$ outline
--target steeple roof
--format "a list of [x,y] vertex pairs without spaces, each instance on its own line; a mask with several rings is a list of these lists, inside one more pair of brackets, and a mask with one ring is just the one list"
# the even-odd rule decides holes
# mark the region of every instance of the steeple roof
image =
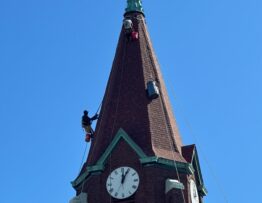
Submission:
[[[147,29],[145,19],[142,10],[128,10],[134,4],[130,4],[126,10],[125,17],[129,17],[133,21],[134,30],[138,32],[139,36],[138,40],[130,41],[126,39],[124,27],[122,27],[115,56],[103,101],[99,119],[96,128],[94,138],[92,142],[87,162],[87,165],[94,165],[98,160],[109,145],[120,128],[122,128],[143,151],[148,156],[155,156],[178,161],[185,162],[181,152],[181,140],[169,100],[158,62],[157,61]],[[152,100],[147,97],[147,83],[155,80],[158,87],[161,95],[157,98]],[[140,2],[140,0],[130,0],[129,3],[136,1]],[[142,6],[138,8],[142,9]]]

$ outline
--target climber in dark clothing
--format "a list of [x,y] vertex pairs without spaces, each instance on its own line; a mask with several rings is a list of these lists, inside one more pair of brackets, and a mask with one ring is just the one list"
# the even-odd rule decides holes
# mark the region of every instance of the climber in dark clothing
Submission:
[[92,117],[90,118],[88,115],[88,110],[87,112],[85,109],[84,114],[82,117],[82,126],[84,129],[86,133],[86,142],[89,137],[89,141],[91,136],[92,139],[93,137],[94,132],[91,126],[92,122],[93,121],[97,119],[98,119],[98,114],[96,114]]

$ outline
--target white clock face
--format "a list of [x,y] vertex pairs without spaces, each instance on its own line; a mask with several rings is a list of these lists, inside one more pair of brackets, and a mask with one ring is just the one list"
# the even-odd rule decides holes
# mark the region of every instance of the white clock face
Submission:
[[199,198],[197,188],[195,183],[191,178],[190,182],[190,186],[191,200],[192,203],[199,203]]
[[138,174],[133,168],[124,166],[118,168],[111,172],[107,179],[106,186],[108,193],[113,197],[117,199],[123,199],[127,198],[131,196],[135,193],[138,188],[139,184],[139,176]]

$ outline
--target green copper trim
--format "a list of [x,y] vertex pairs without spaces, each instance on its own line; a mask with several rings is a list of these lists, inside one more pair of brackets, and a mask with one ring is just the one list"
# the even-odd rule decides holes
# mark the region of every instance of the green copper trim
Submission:
[[200,164],[198,156],[197,150],[195,147],[194,154],[193,162],[195,162],[197,174],[198,174],[200,186],[201,185],[205,184],[204,183],[200,167]]
[[[195,149],[193,157],[192,163],[186,163],[167,159],[155,156],[148,157],[143,151],[128,135],[124,130],[120,128],[114,138],[105,151],[98,161],[97,161],[95,165],[89,166],[86,168],[87,170],[73,181],[71,183],[74,188],[78,187],[81,184],[89,177],[92,175],[96,175],[96,174],[101,172],[104,171],[106,161],[117,145],[122,138],[135,152],[136,152],[140,159],[140,163],[145,166],[157,165],[165,167],[175,169],[176,167],[179,172],[192,175],[196,171],[200,183],[199,190],[200,194],[205,195],[207,194],[207,190],[204,186],[197,153],[196,149]],[[197,167],[195,169],[194,171],[193,164]]]
[[142,0],[127,0],[127,8],[125,9],[126,13],[129,12],[139,12],[144,13],[144,11],[142,5]]
[[75,180],[71,182],[71,185],[75,188],[85,180],[89,175],[89,174],[87,171],[85,172],[80,176],[78,176]]
[[204,185],[203,177],[201,171],[199,159],[198,154],[196,147],[194,149],[193,156],[192,154],[193,157],[191,165],[195,170],[194,169],[196,177],[199,183],[198,190],[201,196],[205,196],[209,193],[208,192]]
[[89,166],[87,167],[87,171],[90,173],[95,172],[99,172],[104,170],[104,165],[102,164],[96,164],[98,165]]
[[193,174],[194,172],[193,166],[191,164],[187,163],[180,162],[167,159],[159,157],[154,156],[152,157],[148,157],[140,159],[140,162],[144,165],[154,165],[156,164],[172,168],[177,168],[179,172],[185,173],[188,174]]
[[200,194],[200,195],[205,196],[209,193],[208,192],[204,185],[200,185],[198,188],[198,190]]
[[184,183],[179,182],[178,180],[170,179],[166,179],[165,188],[165,193],[167,194],[170,190],[175,189],[177,189],[184,190],[185,188],[183,184]]
[[89,175],[94,174],[98,172],[102,172],[104,170],[104,166],[109,156],[112,152],[118,143],[121,139],[125,140],[132,149],[136,152],[140,159],[141,157],[142,159],[147,157],[145,153],[143,151],[127,134],[124,130],[120,128],[117,133],[116,135],[101,157],[97,162],[95,165],[89,166],[85,169],[88,169],[80,176],[76,178],[77,179],[71,182],[71,183],[74,188],[83,182]]
[[104,164],[106,160],[112,152],[114,148],[115,148],[117,144],[120,140],[120,139],[124,139],[138,155],[140,158],[144,158],[147,157],[146,155],[140,147],[130,138],[124,130],[120,128],[117,133],[113,140],[108,147],[102,156],[97,162],[97,164]]

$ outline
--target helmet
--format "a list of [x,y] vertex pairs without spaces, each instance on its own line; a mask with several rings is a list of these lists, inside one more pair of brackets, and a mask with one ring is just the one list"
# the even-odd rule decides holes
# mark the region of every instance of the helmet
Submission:
[[83,114],[84,112],[84,115],[88,114],[88,111],[86,110],[84,110]]

